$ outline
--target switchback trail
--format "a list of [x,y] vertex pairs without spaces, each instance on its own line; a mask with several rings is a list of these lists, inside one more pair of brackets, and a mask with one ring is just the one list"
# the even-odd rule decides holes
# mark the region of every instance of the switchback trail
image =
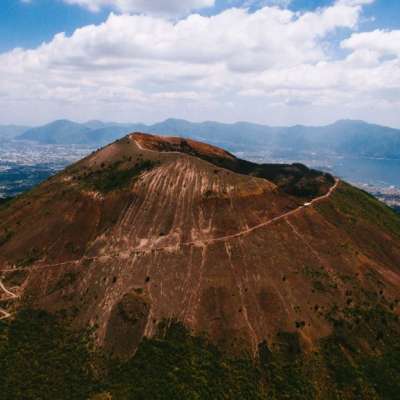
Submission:
[[10,295],[10,298],[17,298],[18,296],[7,289],[4,285],[0,279],[0,289],[4,291],[9,297]]
[[[10,297],[7,298],[2,300],[8,301],[9,300],[13,300],[17,298],[18,298],[18,296],[7,289],[4,285],[0,279],[0,289]],[[12,315],[8,312],[2,308],[0,306],[0,313],[4,316],[0,317],[0,320],[2,320],[10,318]]]
[[0,313],[4,316],[0,317],[0,321],[3,320],[10,318],[12,315],[6,311],[4,309],[0,308]]

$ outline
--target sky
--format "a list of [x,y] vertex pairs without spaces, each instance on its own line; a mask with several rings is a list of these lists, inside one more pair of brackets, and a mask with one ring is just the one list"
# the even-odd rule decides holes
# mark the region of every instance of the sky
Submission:
[[400,128],[400,0],[109,0],[0,0],[0,124],[21,124],[36,125],[62,118],[83,121],[94,119],[109,121],[150,123],[169,118],[182,118],[194,121],[216,120],[225,122],[250,121],[272,125],[327,124],[339,119],[359,119]]

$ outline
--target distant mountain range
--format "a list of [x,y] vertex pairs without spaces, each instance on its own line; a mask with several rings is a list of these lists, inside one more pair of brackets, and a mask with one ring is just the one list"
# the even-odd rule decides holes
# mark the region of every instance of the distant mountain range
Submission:
[[[75,144],[101,146],[117,139],[134,130],[139,130],[148,129],[147,125],[139,124],[133,124],[109,123],[98,121],[89,121],[85,123],[79,123],[67,120],[58,120],[42,126],[26,129],[14,138],[20,140],[29,140],[44,144],[57,144],[64,145]],[[1,134],[1,126],[0,131]]]
[[28,130],[30,128],[26,126],[12,125],[0,125],[0,140],[5,139],[12,139],[22,134]]
[[59,120],[43,126],[28,129],[23,127],[0,127],[0,137],[4,137],[3,131],[8,138],[13,137],[19,140],[30,140],[45,144],[77,144],[97,146],[102,146],[115,140],[130,132],[139,131],[145,133],[156,133],[166,135],[186,136],[199,140],[203,140],[216,145],[223,146],[232,151],[256,149],[260,147],[276,152],[281,152],[287,155],[292,153],[297,154],[304,152],[331,153],[354,156],[393,158],[400,158],[400,129],[391,128],[354,120],[341,120],[329,125],[317,127],[299,125],[288,127],[274,127],[246,122],[241,122],[230,124],[211,122],[193,123],[185,120],[175,119],[169,119],[165,121],[151,125],[138,123],[126,124],[96,121],[90,121],[86,123],[78,123],[66,120]]

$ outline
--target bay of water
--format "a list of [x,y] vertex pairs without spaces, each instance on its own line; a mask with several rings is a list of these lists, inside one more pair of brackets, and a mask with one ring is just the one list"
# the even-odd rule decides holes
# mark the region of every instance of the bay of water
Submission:
[[383,186],[381,187],[395,186],[400,188],[400,160],[377,159],[361,158],[337,158],[339,159],[330,160],[331,164],[330,167],[334,174],[350,182],[371,184],[375,186]]

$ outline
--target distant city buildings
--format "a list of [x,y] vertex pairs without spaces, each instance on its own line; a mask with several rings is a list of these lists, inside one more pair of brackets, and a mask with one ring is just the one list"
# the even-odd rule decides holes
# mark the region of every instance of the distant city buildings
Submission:
[[[83,145],[45,145],[32,142],[16,141],[3,141],[0,150],[0,198],[14,196],[31,188],[67,166],[91,153],[95,148]],[[315,154],[303,154],[301,159],[292,154],[293,159],[289,158],[287,154],[280,157],[268,151],[259,150],[250,152],[246,151],[235,154],[241,158],[248,159],[259,163],[266,162],[288,163],[301,162],[313,168],[324,170],[335,174],[329,160],[324,161],[317,159]],[[351,182],[355,185],[367,191],[400,212],[400,187],[392,185],[386,186],[372,182]]]

